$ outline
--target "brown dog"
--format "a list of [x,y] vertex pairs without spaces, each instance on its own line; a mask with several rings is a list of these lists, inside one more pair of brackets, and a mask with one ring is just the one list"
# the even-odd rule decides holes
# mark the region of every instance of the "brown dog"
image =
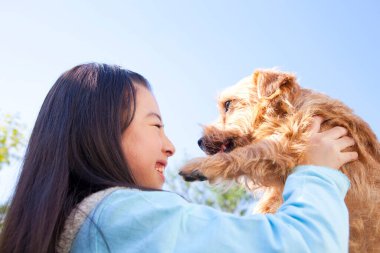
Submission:
[[282,193],[285,181],[292,169],[303,160],[305,144],[309,134],[309,127],[313,116],[321,116],[326,120],[322,125],[322,131],[337,126],[345,127],[348,131],[348,135],[355,139],[356,145],[350,149],[357,151],[360,159],[342,166],[341,171],[349,177],[351,185],[345,200],[349,210],[350,218],[350,251],[355,253],[380,252],[380,144],[370,127],[344,104],[325,95],[306,89],[301,88],[297,83],[294,75],[287,73],[270,70],[257,70],[253,75],[242,80],[222,93],[219,100],[220,117],[217,123],[204,127],[204,136],[198,141],[199,146],[210,156],[192,160],[182,168],[180,173],[187,181],[200,180],[208,180],[212,182],[219,180],[235,180],[239,182],[243,179],[251,189],[264,188],[265,193],[258,206],[257,211],[263,213],[274,213],[282,203]]

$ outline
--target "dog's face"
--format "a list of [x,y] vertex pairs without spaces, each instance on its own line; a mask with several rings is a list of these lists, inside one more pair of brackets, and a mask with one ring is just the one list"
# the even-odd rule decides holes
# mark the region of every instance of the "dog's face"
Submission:
[[280,122],[291,110],[293,101],[297,94],[300,88],[296,82],[294,76],[288,73],[272,71],[273,70],[260,70],[254,72],[253,75],[246,77],[233,86],[228,88],[220,94],[218,101],[219,114],[219,119],[213,124],[208,125],[204,127],[204,135],[198,142],[201,149],[210,155],[220,152],[229,152],[235,148],[247,145],[255,141],[266,137],[274,133]]

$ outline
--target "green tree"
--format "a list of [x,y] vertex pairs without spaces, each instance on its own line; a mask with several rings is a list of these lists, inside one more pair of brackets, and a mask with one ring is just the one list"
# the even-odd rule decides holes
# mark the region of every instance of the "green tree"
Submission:
[[[20,159],[21,157],[19,153],[21,149],[24,145],[24,136],[22,133],[24,127],[20,123],[18,116],[13,116],[9,114],[0,114],[0,170],[4,168],[5,165],[10,165],[14,161]],[[3,219],[5,215],[7,208],[7,204],[2,204],[4,205],[0,205],[0,230],[1,228]]]
[[4,165],[9,165],[12,158],[19,159],[20,157],[18,153],[17,153],[23,145],[23,140],[22,127],[19,121],[18,117],[8,114],[0,115],[0,169],[2,169]]

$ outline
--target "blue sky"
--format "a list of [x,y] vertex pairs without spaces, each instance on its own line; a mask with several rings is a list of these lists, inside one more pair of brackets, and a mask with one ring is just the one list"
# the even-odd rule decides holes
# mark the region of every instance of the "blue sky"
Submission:
[[[275,67],[296,73],[302,86],[320,91],[343,101],[371,125],[376,134],[380,136],[379,97],[380,92],[378,76],[380,53],[380,3],[376,1],[273,1],[200,1],[158,0],[98,1],[0,1],[0,110],[4,113],[17,113],[26,126],[28,135],[47,92],[61,73],[77,64],[94,61],[120,65],[144,75],[151,83],[160,106],[167,132],[177,148],[177,153],[173,159],[172,166],[180,163],[184,156],[191,157],[202,154],[195,143],[201,134],[200,124],[209,123],[217,118],[216,99],[218,92],[231,85],[257,68]],[[17,176],[19,164],[14,164],[0,172],[0,203],[8,197]]]

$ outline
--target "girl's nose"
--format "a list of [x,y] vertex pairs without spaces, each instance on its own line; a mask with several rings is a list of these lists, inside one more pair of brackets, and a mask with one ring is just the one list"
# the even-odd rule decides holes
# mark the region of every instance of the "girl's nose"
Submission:
[[173,144],[165,134],[165,140],[164,151],[168,157],[173,156],[175,152],[175,148]]

